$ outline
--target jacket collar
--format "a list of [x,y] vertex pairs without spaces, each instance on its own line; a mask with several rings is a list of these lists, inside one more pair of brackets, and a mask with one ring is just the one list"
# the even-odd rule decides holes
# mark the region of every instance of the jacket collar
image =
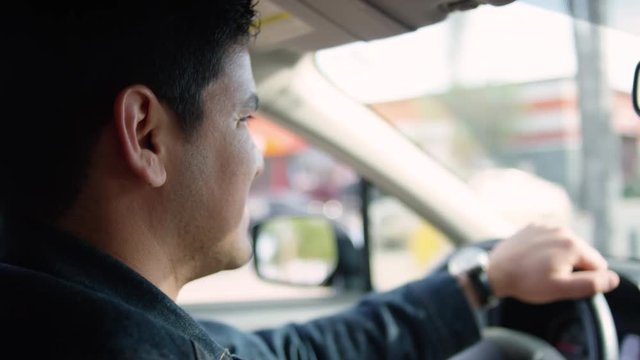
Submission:
[[106,296],[142,311],[158,321],[162,322],[196,342],[206,350],[214,354],[218,358],[224,358],[228,351],[213,341],[199,325],[181,308],[170,298],[148,280],[120,261],[70,233],[42,223],[28,222],[6,222],[7,241],[4,262],[48,274],[60,280],[70,282],[86,289]]

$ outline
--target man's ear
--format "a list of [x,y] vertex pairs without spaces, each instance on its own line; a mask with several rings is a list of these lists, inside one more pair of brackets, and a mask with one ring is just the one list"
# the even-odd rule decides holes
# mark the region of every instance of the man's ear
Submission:
[[161,143],[159,133],[165,127],[167,119],[164,115],[164,110],[154,93],[147,87],[140,85],[133,85],[122,90],[115,99],[113,119],[116,131],[125,160],[133,174],[147,184],[153,187],[160,187],[165,183],[167,174],[164,162],[165,154],[165,145]]

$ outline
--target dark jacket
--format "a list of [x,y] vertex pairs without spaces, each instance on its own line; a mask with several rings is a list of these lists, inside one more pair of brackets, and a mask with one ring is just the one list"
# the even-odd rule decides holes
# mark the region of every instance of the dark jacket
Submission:
[[2,358],[11,353],[22,359],[40,358],[57,359],[302,359],[438,359],[445,358],[476,341],[479,336],[474,317],[454,279],[442,273],[410,284],[388,293],[369,295],[350,311],[304,324],[293,324],[277,329],[245,333],[226,325],[212,322],[198,323],[156,287],[124,264],[67,233],[41,225],[9,228],[7,254],[0,266],[0,323],[3,328],[1,340]]

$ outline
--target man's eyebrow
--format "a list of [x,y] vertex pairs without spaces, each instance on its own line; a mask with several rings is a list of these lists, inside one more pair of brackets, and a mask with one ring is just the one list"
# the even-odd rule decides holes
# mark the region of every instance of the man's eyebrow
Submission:
[[254,112],[258,110],[259,106],[259,99],[257,95],[258,94],[252,93],[249,97],[245,102],[247,109],[251,109],[252,112]]

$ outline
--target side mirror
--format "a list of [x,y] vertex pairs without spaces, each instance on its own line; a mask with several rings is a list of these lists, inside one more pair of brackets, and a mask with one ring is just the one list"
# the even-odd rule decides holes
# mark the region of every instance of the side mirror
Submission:
[[640,115],[640,62],[636,68],[636,69],[634,77],[634,84],[632,94],[632,100],[637,114]]
[[314,286],[324,285],[332,278],[338,266],[339,258],[336,232],[330,222],[320,217],[275,217],[258,224],[252,229],[254,244],[254,260],[255,268],[259,276],[265,280],[293,285]]

